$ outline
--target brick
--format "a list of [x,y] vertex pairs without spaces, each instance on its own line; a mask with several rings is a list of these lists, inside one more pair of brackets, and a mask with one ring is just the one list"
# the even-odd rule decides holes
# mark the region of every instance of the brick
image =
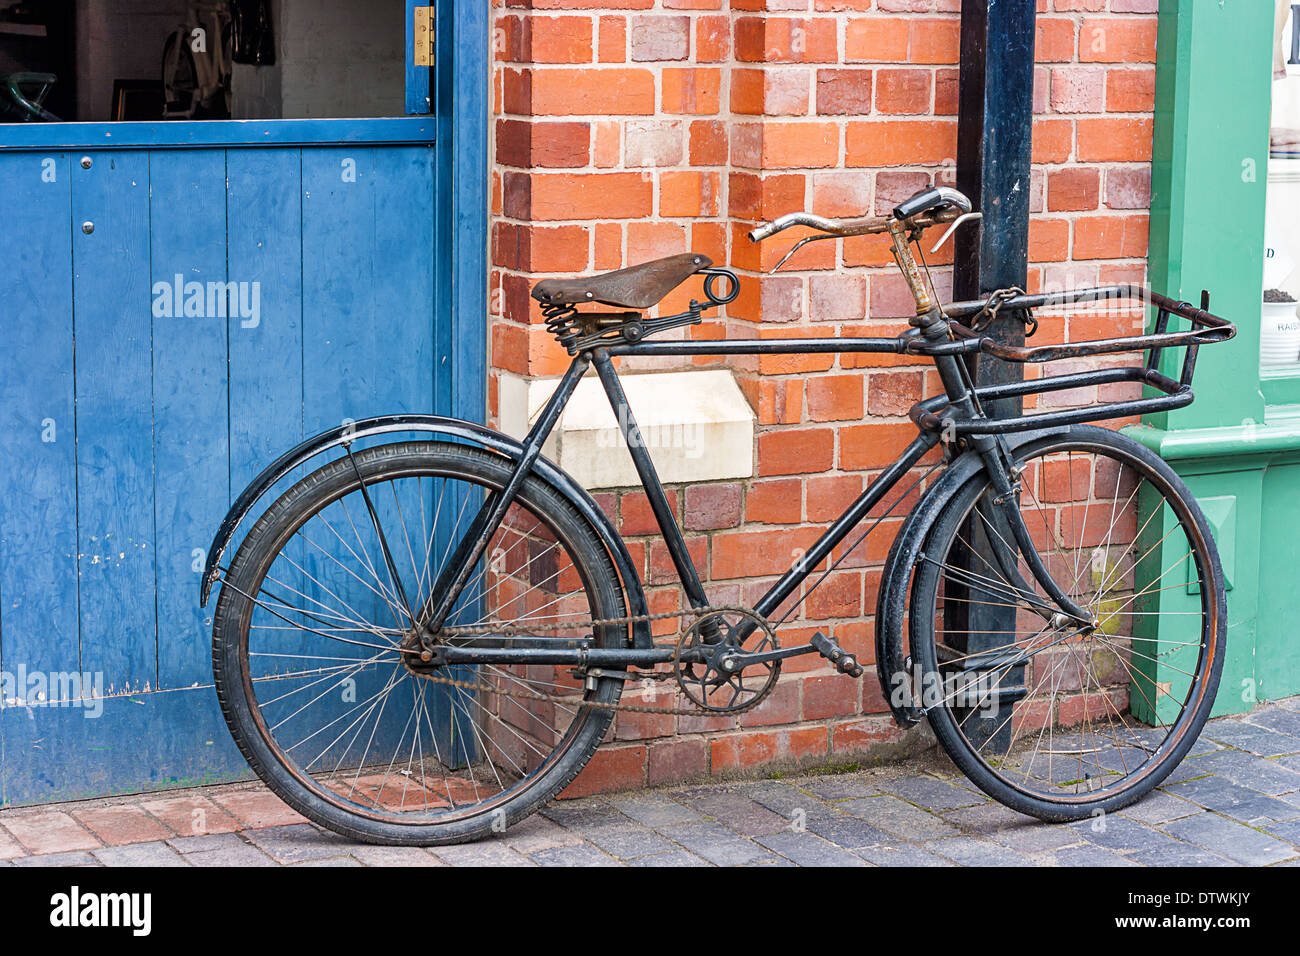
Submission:
[[1111,168],[1106,171],[1106,205],[1113,209],[1146,209],[1150,207],[1151,187],[1151,171],[1149,166],[1131,168]]
[[528,19],[531,35],[530,53],[532,63],[590,63],[593,59],[593,21],[590,17],[572,16],[549,17],[535,16]]
[[1067,62],[1074,59],[1075,45],[1075,25],[1073,21],[1065,18],[1047,18],[1039,16],[1037,20],[1036,28],[1035,59],[1039,62]]
[[865,69],[825,69],[817,71],[816,96],[816,108],[818,113],[824,115],[864,115],[871,113],[872,101],[872,71]]
[[932,72],[924,69],[879,69],[876,74],[875,107],[878,113],[895,114],[925,114],[930,108],[932,81]]
[[812,275],[809,280],[809,315],[815,320],[845,319],[860,320],[865,318],[867,281],[863,276],[841,273],[830,275]]
[[931,186],[931,178],[928,173],[921,172],[881,170],[876,176],[876,194],[874,211],[876,215],[888,215],[897,205],[917,192]]
[[1153,18],[1126,18],[1108,17],[1103,19],[1085,19],[1080,27],[1078,55],[1081,62],[1129,63],[1154,62],[1156,57],[1157,21]]
[[867,410],[871,415],[890,416],[903,416],[922,396],[924,377],[923,373],[901,372],[871,374],[867,389]]
[[954,18],[946,19],[913,19],[909,25],[909,62],[916,64],[956,64],[959,59],[960,35],[960,22]]
[[4,824],[9,833],[31,853],[39,855],[98,849],[101,842],[66,813],[55,811],[45,811],[5,817]]
[[694,166],[709,166],[720,165],[726,162],[728,149],[726,124],[719,121],[697,121],[691,123],[689,129],[689,163]]
[[598,60],[603,63],[621,63],[627,60],[627,22],[624,16],[601,16],[599,20],[598,45]]
[[757,410],[759,423],[764,425],[777,424],[796,424],[802,420],[802,382],[796,379],[777,380],[765,379],[754,383],[758,390]]
[[1053,111],[1059,113],[1098,113],[1104,110],[1106,80],[1105,71],[1096,68],[1062,67],[1051,70],[1050,93],[1050,104]]
[[678,166],[683,160],[684,128],[681,122],[654,120],[636,120],[627,122],[624,126],[624,163],[628,168]]
[[107,846],[114,846],[168,839],[174,835],[170,829],[160,823],[139,807],[127,805],[92,808],[73,811],[73,815],[81,824],[89,829]]
[[846,164],[852,166],[883,166],[937,164],[956,161],[956,122],[948,120],[893,120],[895,121],[850,122],[846,134]]
[[713,738],[711,742],[711,765],[714,772],[730,769],[747,769],[767,764],[797,762],[808,757],[825,755],[827,748],[827,731],[821,727],[808,727],[789,730],[743,732]]
[[[628,536],[658,534],[660,530],[646,495],[642,490],[623,494],[620,501],[621,519],[619,526],[621,533]],[[675,492],[669,491],[668,498],[670,509],[675,518],[679,518],[678,496]]]
[[559,795],[558,799],[570,799],[594,794],[638,789],[645,786],[647,749],[643,743],[625,746],[605,746],[598,750],[578,777]]
[[554,68],[534,71],[531,84],[531,111],[538,115],[590,115],[653,114],[655,110],[655,86],[653,73],[645,69],[603,67],[599,69]]
[[752,484],[746,497],[745,510],[745,521],[750,524],[787,524],[798,523],[802,517],[802,489],[799,479],[778,479],[780,480],[757,481]]
[[910,424],[874,423],[841,428],[840,436],[839,467],[846,470],[858,470],[887,467],[917,435],[917,429]]
[[786,572],[797,558],[806,552],[818,536],[818,528],[799,528],[778,530],[730,531],[719,533],[713,537],[710,570],[710,576],[714,581]]
[[762,476],[801,474],[821,471],[831,466],[834,448],[834,431],[829,428],[803,428],[761,433],[758,440],[758,473]]
[[909,23],[906,19],[873,17],[850,20],[846,26],[845,43],[845,60],[854,61],[894,63],[908,62]]
[[731,18],[725,16],[699,16],[696,21],[695,46],[695,57],[698,62],[706,63],[724,62],[729,58],[731,50]]
[[708,774],[709,746],[707,740],[701,737],[688,738],[676,738],[649,744],[646,773],[648,786],[658,786],[670,783],[675,783]]
[[1073,147],[1074,131],[1074,123],[1068,120],[1037,120],[1033,121],[1031,150],[1033,163],[1063,163],[1069,159]]
[[1049,171],[1047,178],[1047,209],[1051,211],[1081,211],[1097,209],[1100,203],[1100,169],[1085,167],[1072,167]]
[[858,419],[862,417],[864,405],[862,376],[856,374],[815,376],[807,380],[805,387],[808,415],[811,421],[826,422]]
[[1148,112],[1154,109],[1155,70],[1148,68],[1131,69],[1125,68],[1117,68],[1107,71],[1106,88],[1106,109],[1110,112]]
[[610,173],[606,174],[536,174],[531,177],[531,217],[538,220],[553,220],[641,218],[651,215],[653,184],[649,178],[636,173]]
[[258,790],[249,790],[224,793],[213,797],[215,803],[247,828],[253,828],[288,825],[306,822],[304,818],[285,804],[274,793]]
[[1145,215],[1109,216],[1081,217],[1075,220],[1073,254],[1076,259],[1112,258],[1136,258],[1145,256],[1147,249],[1148,221]]
[[863,485],[862,477],[858,475],[827,475],[807,478],[807,517],[810,522],[830,522],[843,513],[847,506],[860,495]]
[[830,217],[866,216],[871,213],[872,177],[871,173],[848,170],[838,170],[830,172],[813,174],[813,211],[817,214]]
[[735,22],[735,48],[737,59],[748,62],[793,63],[835,62],[838,58],[837,23],[829,18],[789,18],[768,16],[763,18],[743,17]]
[[1029,260],[1033,262],[1054,261],[1065,261],[1069,254],[1069,221],[1060,219],[1047,219],[1035,217],[1029,221]]
[[1150,160],[1152,147],[1152,121],[1148,118],[1096,118],[1078,120],[1078,160],[1086,162],[1136,162]]
[[684,523],[688,530],[712,530],[734,527],[740,523],[742,499],[742,490],[739,484],[730,483],[726,484],[706,484],[689,486],[685,490]]
[[665,69],[661,76],[662,108],[665,113],[680,114],[716,114],[720,108],[721,70],[716,69]]
[[636,62],[685,60],[689,56],[691,19],[685,16],[638,15],[631,18],[630,40],[631,44],[631,59]]
[[766,124],[763,131],[761,153],[763,167],[769,169],[834,166],[838,162],[840,134],[838,125],[833,123],[781,122]]

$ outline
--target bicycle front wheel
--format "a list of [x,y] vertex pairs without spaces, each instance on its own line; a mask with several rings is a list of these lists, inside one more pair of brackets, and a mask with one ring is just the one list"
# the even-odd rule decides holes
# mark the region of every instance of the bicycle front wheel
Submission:
[[[482,503],[505,486],[515,465],[501,456],[456,443],[416,442],[373,447],[325,465],[289,489],[252,528],[225,575],[214,618],[214,673],[219,699],[230,730],[248,762],[269,787],[304,816],[347,836],[368,842],[421,845],[463,842],[499,832],[534,811],[572,781],[595,752],[611,721],[622,683],[610,677],[580,679],[568,667],[545,665],[422,666],[419,637],[432,612],[434,586],[468,534]],[[478,627],[499,634],[458,638],[485,647],[522,640],[543,651],[552,643],[621,647],[628,629],[589,623],[625,615],[621,584],[600,539],[575,508],[552,488],[530,476],[525,481],[445,623],[453,627]]]
[[987,473],[981,472],[958,493],[935,524],[914,576],[909,632],[921,686],[917,690],[938,739],[961,770],[986,793],[1012,808],[1048,821],[1072,820],[1121,808],[1149,792],[1180,762],[1196,739],[1213,706],[1224,652],[1225,597],[1218,555],[1205,518],[1190,492],[1168,465],[1143,446],[1109,429],[1077,425],[1066,432],[1025,446],[1014,453],[1021,467],[1019,512],[1048,574],[1088,620],[1064,614],[1035,577],[998,509]]

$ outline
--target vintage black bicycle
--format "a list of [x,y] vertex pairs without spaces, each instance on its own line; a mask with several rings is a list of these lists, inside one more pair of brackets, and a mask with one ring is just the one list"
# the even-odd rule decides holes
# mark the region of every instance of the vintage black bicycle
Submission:
[[[1117,809],[1148,793],[1181,761],[1210,714],[1225,649],[1225,595],[1219,560],[1207,522],[1185,485],[1163,461],[1129,436],[1085,423],[1188,405],[1197,349],[1233,337],[1235,326],[1198,307],[1127,285],[1040,295],[1000,289],[982,300],[941,306],[911,247],[928,227],[978,218],[961,192],[941,186],[921,191],[884,217],[841,222],[797,212],[755,229],[754,242],[795,226],[813,230],[795,245],[827,238],[885,233],[917,304],[906,332],[889,337],[646,341],[656,333],[694,323],[738,294],[737,276],[698,254],[684,254],[590,278],[542,281],[533,289],[548,325],[574,359],[522,442],[469,422],[422,415],[378,417],[323,433],[284,454],[241,495],[217,534],[208,558],[201,597],[221,582],[212,631],[215,683],[228,725],[253,770],[286,802],[312,820],[355,839],[392,844],[449,844],[503,831],[568,787],[627,712],[726,717],[761,705],[789,657],[818,653],[845,675],[862,676],[864,663],[825,634],[791,646],[781,636],[809,591],[851,556],[868,532],[911,500],[883,570],[875,621],[875,670],[895,719],[908,725],[926,718],[953,761],[984,791],[1018,811],[1056,822]],[[754,606],[710,604],[613,365],[616,356],[720,355],[877,352],[930,358],[944,390],[910,410],[918,435]],[[685,609],[652,614],[628,550],[594,499],[541,452],[578,382],[593,366],[611,404],[681,583]],[[1059,306],[1101,308],[1122,302],[1155,316],[1148,334],[1072,344],[1007,345],[986,333],[990,319],[1017,315],[1032,332],[1036,315]],[[1072,358],[1073,370],[976,388],[975,359],[1034,365]],[[670,291],[697,275],[704,295],[679,316],[647,316]],[[1098,400],[1082,407],[1039,401],[1054,392],[1094,388]],[[238,543],[235,535],[264,497],[273,500]],[[1036,395],[1028,415],[1016,406]]]

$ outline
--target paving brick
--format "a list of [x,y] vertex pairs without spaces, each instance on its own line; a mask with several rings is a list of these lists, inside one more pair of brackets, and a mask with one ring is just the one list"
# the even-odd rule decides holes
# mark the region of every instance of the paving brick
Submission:
[[303,860],[289,865],[297,867],[359,867],[363,865],[360,861],[350,856],[341,856],[324,858]]
[[673,852],[642,857],[627,861],[629,866],[638,867],[706,867],[710,865],[707,861],[684,850],[679,850]]
[[1285,758],[1268,759],[1242,750],[1222,750],[1197,758],[1195,763],[1198,768],[1254,790],[1275,796],[1300,790],[1300,773],[1281,763]]
[[1264,710],[1255,712],[1245,717],[1244,722],[1255,725],[1294,737],[1300,738],[1300,714],[1280,707],[1271,707]]
[[1246,865],[1263,865],[1279,862],[1300,854],[1299,850],[1276,838],[1214,813],[1207,813],[1164,824],[1162,829],[1181,840]]
[[853,852],[877,866],[938,867],[948,867],[954,865],[952,861],[908,844],[894,844],[858,848]]
[[813,833],[803,833],[781,833],[756,838],[756,842],[791,860],[801,866],[864,866],[863,860],[847,850]]
[[[474,844],[464,844],[431,848],[430,852],[438,859],[452,866],[533,866],[532,860],[499,842],[488,841]],[[540,851],[541,854],[563,852],[582,847],[563,847],[558,849]]]
[[1036,822],[1024,822],[1018,825],[1004,827],[987,833],[988,838],[1020,853],[1031,854],[1047,853],[1087,843],[1080,834],[1071,827],[1059,824],[1044,824]]
[[907,839],[920,841],[957,834],[958,830],[941,817],[914,806],[892,795],[883,795],[842,803],[841,808],[860,817],[885,830]]
[[701,815],[663,793],[653,792],[618,794],[607,799],[609,804],[628,817],[647,827],[657,827],[698,820]]
[[751,862],[768,855],[762,847],[737,835],[720,824],[706,821],[701,821],[665,827],[660,831],[669,839],[683,846],[712,863],[722,866],[738,865]]
[[583,843],[581,836],[561,826],[541,815],[536,814],[511,827],[499,837],[499,842],[520,853],[527,854],[542,850]]
[[97,867],[102,865],[87,852],[83,851],[72,851],[68,852],[53,853],[17,858],[10,861],[14,866],[51,867]]
[[210,800],[197,794],[162,799],[142,801],[141,807],[160,820],[178,836],[193,836],[197,835],[235,832],[241,828],[240,823]]
[[74,810],[72,816],[90,830],[107,846],[116,846],[169,839],[174,833],[139,806],[121,805]]
[[273,793],[262,790],[251,790],[223,794],[214,798],[221,807],[247,827],[252,828],[263,828],[306,823],[306,819],[290,808]]
[[1124,816],[1149,824],[1160,823],[1203,812],[1196,804],[1161,790],[1156,790],[1136,803],[1118,812]]
[[860,798],[876,795],[879,791],[876,786],[855,775],[832,775],[834,776],[818,777],[802,782],[800,786],[824,800],[840,800]]
[[346,855],[355,844],[333,833],[324,833],[308,823],[252,829],[246,832],[247,837],[257,846],[281,863],[294,863],[306,860]]
[[102,844],[69,814],[58,811],[45,811],[4,818],[4,827],[32,854],[47,854],[96,849]]
[[1025,816],[996,803],[987,803],[944,813],[942,817],[950,823],[963,829],[982,834],[989,834],[1005,828],[1024,826],[1028,820]]
[[1251,823],[1280,821],[1300,816],[1300,807],[1258,791],[1240,786],[1222,777],[1206,776],[1174,784],[1168,789],[1173,793],[1193,801],[1201,806],[1241,821]]
[[1286,821],[1264,825],[1263,829],[1275,836],[1300,848],[1300,818]]
[[1128,858],[1139,864],[1146,866],[1170,867],[1213,866],[1237,866],[1235,862],[1205,849],[1185,842],[1175,840],[1160,847],[1131,854]]
[[352,847],[349,852],[350,856],[365,866],[400,867],[420,867],[445,865],[441,861],[425,850],[418,847],[357,845]]
[[25,851],[22,846],[5,831],[0,827],[0,860],[6,860],[24,855]]
[[123,846],[113,846],[94,851],[92,855],[105,866],[133,866],[166,867],[188,866],[186,859],[164,841],[152,841]]
[[673,851],[673,846],[649,828],[624,818],[624,822],[581,828],[575,831],[585,839],[610,855],[620,859],[626,859]]
[[1202,733],[1202,737],[1263,756],[1273,757],[1300,752],[1300,738],[1277,732],[1268,728],[1237,720],[1224,720],[1210,723]]
[[864,819],[843,813],[836,813],[828,815],[818,815],[807,820],[807,829],[842,847],[853,849],[899,843],[898,838],[893,834],[876,826]]
[[914,805],[933,811],[946,811],[986,803],[988,799],[972,791],[944,780],[928,776],[905,776],[883,781],[879,785],[880,789],[891,793]]
[[967,866],[1024,866],[1033,863],[1030,859],[992,841],[973,837],[959,836],[929,842],[924,845],[927,850]]
[[241,835],[233,833],[226,833],[185,837],[176,837],[167,841],[171,846],[183,855],[192,853],[234,848],[248,845]]
[[701,790],[679,795],[701,814],[712,818],[739,834],[750,836],[780,832],[789,828],[791,822],[789,818],[760,805],[742,794],[728,790]]
[[1112,851],[1096,846],[1085,845],[1060,849],[1051,855],[1050,861],[1056,865],[1073,867],[1092,866],[1098,867],[1133,866],[1139,865],[1128,858]]
[[1138,822],[1115,813],[1073,824],[1070,828],[1089,843],[1120,853],[1155,850],[1167,846],[1172,840],[1168,835]]
[[192,866],[203,867],[269,867],[278,865],[276,861],[256,847],[241,841],[237,843],[208,850],[186,854],[185,858]]
[[562,847],[539,851],[531,856],[530,862],[540,866],[577,867],[603,867],[620,866],[621,862],[589,845],[584,845]]

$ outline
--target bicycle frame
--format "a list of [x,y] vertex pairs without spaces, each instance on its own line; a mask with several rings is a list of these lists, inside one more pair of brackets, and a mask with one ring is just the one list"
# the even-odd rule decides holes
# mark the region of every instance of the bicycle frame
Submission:
[[[1236,333],[1232,325],[1208,312],[1208,294],[1199,310],[1132,285],[1009,298],[1002,307],[1013,310],[1114,298],[1136,298],[1160,310],[1153,334],[1059,346],[1020,348],[1006,347],[959,324],[955,319],[976,315],[982,303],[954,303],[944,310],[935,305],[910,329],[895,337],[808,338],[654,342],[602,345],[579,351],[525,439],[510,482],[501,491],[489,494],[432,592],[426,634],[435,634],[450,612],[583,375],[594,365],[691,608],[709,606],[701,580],[612,362],[618,356],[706,356],[853,353],[917,354],[932,357],[945,393],[918,403],[909,413],[919,433],[896,460],[865,488],[809,549],[755,604],[754,612],[770,617],[912,468],[944,438],[957,438],[980,458],[994,488],[1005,539],[992,550],[1007,580],[1046,618],[1060,613],[1086,627],[1094,622],[1061,589],[1041,561],[1015,501],[1017,482],[1006,434],[1183,406],[1193,399],[1190,385],[1198,345],[1224,340]],[[585,646],[564,647],[552,639],[531,643],[515,638],[499,647],[439,643],[434,652],[433,664],[571,664],[579,666],[648,666],[673,660],[673,647],[596,648]],[[1005,361],[1038,363],[1076,356],[1109,354],[1149,349],[1145,365],[1045,377],[1009,386],[975,388],[964,356],[986,353]],[[1140,381],[1162,394],[1085,408],[999,419],[985,416],[981,401],[1124,380]],[[1176,381],[1157,370],[1163,348],[1187,347],[1182,375]],[[1020,556],[1051,603],[1037,596],[1016,565]],[[770,656],[780,659],[817,650],[811,644],[782,649]],[[1167,324],[1174,314],[1190,320],[1190,330],[1170,332]]]

